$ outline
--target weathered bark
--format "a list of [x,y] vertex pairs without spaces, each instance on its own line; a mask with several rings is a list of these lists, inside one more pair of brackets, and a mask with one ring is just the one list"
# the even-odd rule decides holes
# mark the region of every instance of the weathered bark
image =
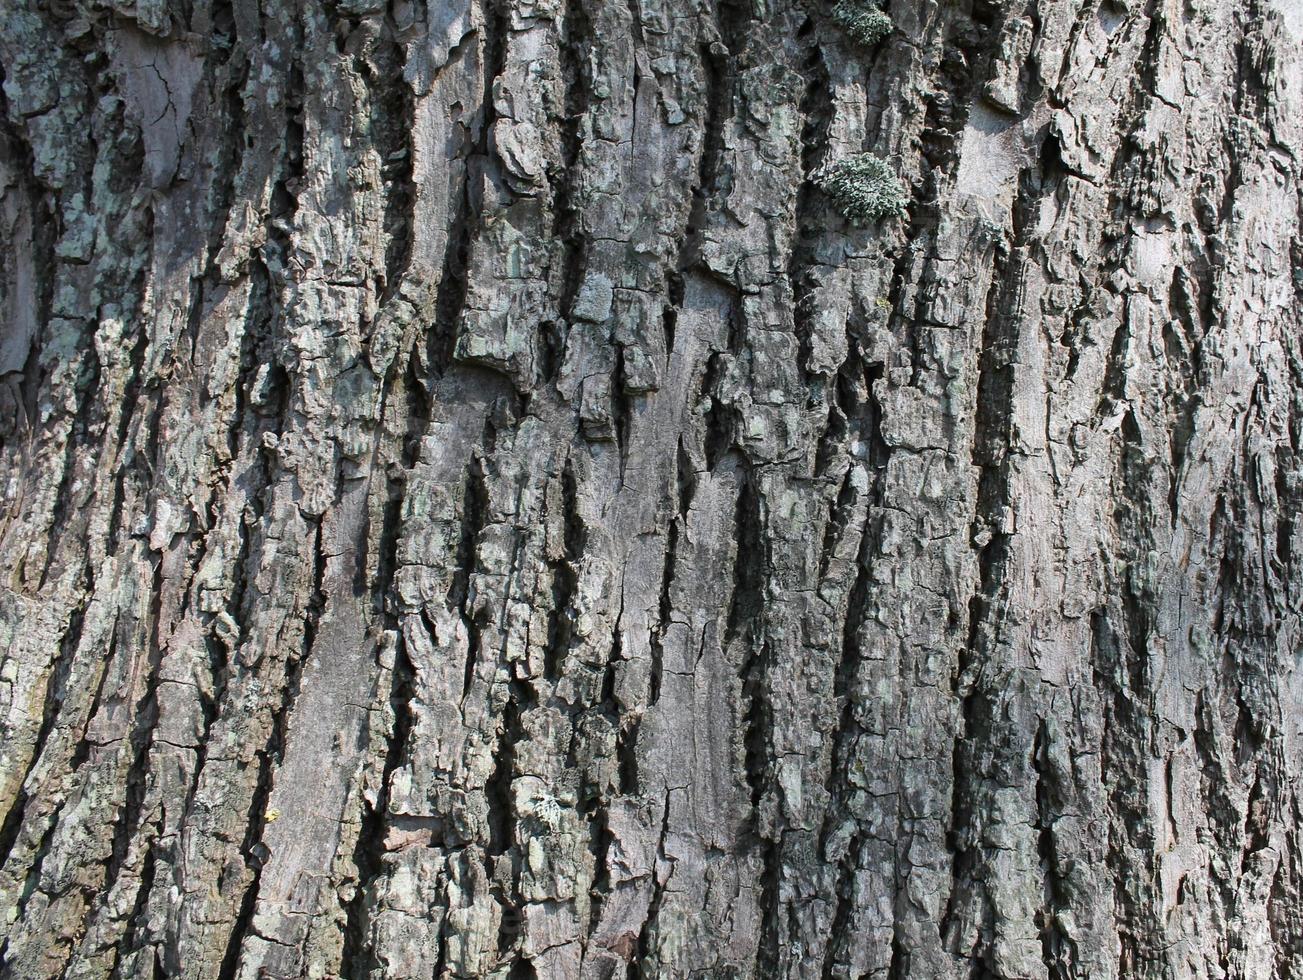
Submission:
[[[1303,978],[1300,805],[1303,332],[1303,8],[1289,0],[890,0],[894,32],[874,48],[854,45],[823,5],[771,0],[343,0],[322,4],[272,0],[0,0],[0,317],[0,548],[2,969],[4,977],[362,977]],[[889,160],[910,194],[908,215],[862,229],[847,224],[816,186],[820,167],[864,150]]]

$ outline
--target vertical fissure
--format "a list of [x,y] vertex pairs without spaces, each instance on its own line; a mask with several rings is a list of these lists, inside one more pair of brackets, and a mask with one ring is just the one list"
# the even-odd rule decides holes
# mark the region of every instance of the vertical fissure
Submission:
[[471,583],[477,564],[477,546],[489,516],[489,490],[482,458],[476,453],[468,463],[459,518],[460,535],[455,562],[455,568],[446,602],[448,609],[457,612],[467,632],[468,643],[462,693],[463,700],[469,695],[480,653],[480,628],[470,611]]
[[353,859],[357,877],[354,894],[345,911],[344,945],[341,960],[347,976],[364,977],[381,966],[369,937],[372,888],[383,873],[386,849],[385,834],[395,773],[405,760],[414,720],[413,710],[415,670],[401,637],[395,641],[393,669],[389,701],[393,725],[388,735],[379,793],[374,806],[367,808],[354,850]]

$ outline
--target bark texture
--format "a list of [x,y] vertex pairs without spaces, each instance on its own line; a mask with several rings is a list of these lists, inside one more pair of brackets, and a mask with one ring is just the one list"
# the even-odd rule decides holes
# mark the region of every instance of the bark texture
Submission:
[[[0,0],[0,562],[0,954],[5,978],[711,977],[1299,980],[1303,973],[1303,851],[1300,847],[1303,359],[1303,9],[1297,0],[889,0],[892,34],[870,48],[850,39],[822,0],[44,0]],[[888,160],[909,195],[908,214],[857,229],[819,191],[821,168],[863,151]]]

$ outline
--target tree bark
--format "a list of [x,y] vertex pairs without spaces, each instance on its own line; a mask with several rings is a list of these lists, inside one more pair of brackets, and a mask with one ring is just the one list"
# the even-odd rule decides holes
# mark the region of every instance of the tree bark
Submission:
[[[847,36],[822,0],[331,0],[0,0],[0,452],[0,810],[0,953],[5,978],[385,977],[1216,978],[1303,978],[1303,853],[1300,849],[1303,361],[1303,14],[1294,0],[890,0],[891,34],[870,48]],[[909,196],[908,214],[854,227],[818,187],[822,168],[863,151],[888,161]]]

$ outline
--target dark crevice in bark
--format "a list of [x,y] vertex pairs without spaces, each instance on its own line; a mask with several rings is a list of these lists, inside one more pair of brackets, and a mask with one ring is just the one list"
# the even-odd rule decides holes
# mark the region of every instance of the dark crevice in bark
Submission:
[[[74,387],[77,401],[65,447],[64,464],[51,513],[48,550],[37,588],[44,588],[51,572],[55,570],[62,542],[83,532],[91,509],[89,500],[75,501],[73,495],[83,483],[86,472],[95,468],[99,456],[91,449],[103,435],[116,406],[103,404],[101,386],[108,380],[103,373],[108,367],[97,352],[94,340],[112,309],[102,304],[82,318],[82,329],[75,348],[85,351]],[[92,128],[88,134],[87,146],[71,148],[68,153],[84,152],[95,164],[80,168],[80,196],[89,217],[101,207],[105,196],[142,181],[144,153],[140,138],[123,139],[97,146],[98,129]],[[139,285],[139,274],[123,255],[115,250],[101,257],[96,275],[103,289],[117,292],[117,315],[127,319],[139,309],[140,295],[123,280]],[[101,117],[103,125],[126,127],[125,108],[121,103],[90,112],[90,105],[95,93],[87,86],[70,80],[68,98],[78,98],[84,103],[83,118]],[[93,176],[96,169],[111,175],[104,193],[97,193]],[[135,244],[136,228],[121,229],[124,250]],[[60,214],[56,225],[67,237],[67,215]],[[108,77],[98,79],[108,94]],[[67,187],[60,196],[71,195],[73,188]]]
[[[830,507],[822,545],[820,549],[820,560],[818,580],[823,581],[827,576],[836,545],[852,518],[859,499],[859,495],[854,485],[853,475],[856,471],[853,464],[846,471],[836,498]],[[851,612],[855,608],[852,601]]]
[[585,936],[592,937],[596,930],[608,897],[612,895],[612,884],[609,860],[610,850],[615,838],[610,828],[607,801],[603,800],[590,807],[588,851],[592,859],[595,872],[589,891],[590,908]]
[[684,522],[688,520],[697,487],[697,475],[692,458],[686,450],[684,444],[684,440],[681,435],[677,443],[676,461],[676,502],[679,516]]
[[[667,365],[671,362],[675,344],[677,326],[679,313],[683,305],[685,291],[683,274],[680,270],[684,260],[682,253],[674,270],[668,272],[666,278],[666,290],[667,302],[663,309],[662,316],[663,339]],[[680,248],[681,253],[688,243],[688,233],[685,229],[685,235]]]
[[312,588],[305,616],[301,651],[287,658],[280,702],[272,718],[272,730],[266,746],[258,752],[259,772],[246,819],[246,831],[241,849],[252,875],[244,891],[236,918],[229,936],[218,980],[236,980],[244,940],[251,932],[260,887],[261,875],[268,853],[262,842],[267,818],[267,807],[274,784],[274,770],[283,761],[289,724],[300,689],[303,671],[314,647],[320,618],[326,602],[324,579],[327,561],[323,548],[323,521],[317,520],[314,532]]
[[637,754],[637,740],[639,732],[639,721],[635,719],[623,723],[617,735],[616,746],[618,791],[621,796],[633,796],[641,792]]
[[845,962],[847,953],[852,949],[855,939],[851,929],[856,908],[856,902],[853,892],[854,876],[859,867],[859,854],[862,844],[861,835],[857,832],[852,835],[838,870],[835,888],[835,908],[825,950],[822,975],[823,980],[836,980],[840,974],[845,974]]
[[414,719],[411,705],[414,697],[415,669],[406,651],[405,645],[400,638],[396,644],[389,703],[393,716],[393,726],[388,738],[379,793],[374,807],[367,807],[353,854],[357,875],[354,897],[347,904],[341,963],[346,976],[364,977],[382,966],[369,939],[371,888],[384,872],[385,838],[393,781],[396,771],[405,762]]
[[249,51],[256,41],[240,37],[232,0],[213,0],[209,28],[214,50],[227,52],[212,67],[205,88],[212,93],[214,127],[241,137],[221,140],[212,163],[207,209],[211,219],[208,236],[205,280],[216,284],[214,261],[220,249],[236,197],[237,178],[244,169],[246,142],[243,136],[248,130],[243,95],[248,79],[250,66]]
[[1165,20],[1161,3],[1147,3],[1145,14],[1147,18],[1145,37],[1137,63],[1137,84],[1130,91],[1128,118],[1135,120],[1134,128],[1126,134],[1117,161],[1115,176],[1121,178],[1114,184],[1130,212],[1147,217],[1158,215],[1157,203],[1152,197],[1153,184],[1162,176],[1165,161],[1144,145],[1140,131],[1158,99],[1160,61],[1164,37]]
[[[131,345],[127,368],[127,379],[122,392],[120,405],[114,407],[118,414],[115,439],[112,445],[119,480],[124,482],[130,470],[140,474],[141,466],[132,466],[123,458],[134,455],[127,443],[132,421],[138,417],[151,416],[156,424],[163,404],[162,388],[156,385],[152,395],[154,406],[152,412],[147,411],[143,401],[145,354],[149,345],[150,333],[148,322],[141,316],[135,319],[136,337]],[[121,525],[121,496],[120,491],[109,511],[109,540],[112,547],[116,548]],[[143,295],[145,277],[143,271],[136,279],[135,295]],[[147,466],[152,471],[155,464],[155,457],[146,454]],[[146,430],[146,438],[159,427],[155,424]],[[148,237],[152,245],[153,237],[152,232]]]
[[[1276,449],[1275,493],[1278,504],[1276,517],[1275,556],[1280,568],[1279,575],[1282,582],[1298,581],[1295,550],[1293,545],[1299,513],[1303,513],[1303,413],[1303,403],[1296,399],[1285,427],[1285,443]],[[1289,380],[1294,391],[1303,391],[1303,361],[1296,350],[1291,350],[1289,356]],[[1303,268],[1303,237],[1299,237],[1292,248],[1293,269]],[[1303,276],[1295,275],[1296,307],[1303,307]]]
[[519,680],[512,680],[510,698],[503,711],[497,749],[494,755],[495,767],[484,788],[488,814],[489,839],[486,845],[486,853],[491,856],[505,855],[512,846],[512,833],[515,817],[511,788],[515,773],[516,744],[526,737],[522,722],[523,715],[535,699],[527,684]]
[[125,918],[126,928],[114,953],[112,969],[109,980],[126,980],[126,961],[130,955],[144,949],[140,942],[140,933],[147,928],[148,900],[153,890],[157,860],[155,851],[157,844],[152,840],[146,845],[134,905]]
[[[1209,819],[1209,831],[1218,849],[1230,853],[1238,844],[1239,827],[1236,822],[1238,807],[1227,788],[1230,783],[1222,755],[1216,742],[1217,720],[1213,706],[1209,705],[1204,692],[1200,691],[1196,696],[1194,712],[1195,726],[1192,736],[1192,742],[1199,758],[1200,784],[1201,797]],[[1220,865],[1210,867],[1211,885],[1217,890],[1223,906],[1228,909],[1233,906],[1238,890],[1238,883],[1225,873],[1226,869]]]
[[[489,836],[484,845],[485,854],[491,858],[499,858],[514,851],[515,828],[522,815],[516,812],[513,801],[512,783],[516,777],[516,746],[528,738],[523,720],[527,712],[536,704],[537,698],[529,682],[514,677],[510,682],[508,700],[502,712],[502,722],[494,755],[495,766],[484,788]],[[502,912],[502,920],[498,940],[499,958],[514,960],[509,975],[518,975],[520,970],[531,966],[520,957],[520,935],[523,930],[525,898],[519,891],[518,875],[513,874],[513,880],[506,888],[494,887],[494,897]],[[517,859],[514,853],[511,859],[513,866]],[[440,959],[445,955],[445,949],[440,950]]]
[[[257,898],[261,867],[255,867],[253,877],[244,890],[218,972],[218,980],[237,980],[239,963],[243,940],[251,928]],[[260,794],[256,791],[249,812],[245,841],[248,845],[254,827],[258,827],[258,836],[261,837],[262,811],[258,806]]]
[[[663,642],[670,625],[673,609],[672,588],[675,576],[680,530],[679,525],[682,518],[671,519],[668,527],[658,604],[658,621],[649,638],[651,661],[649,669],[649,690],[648,701],[649,707],[657,704],[660,700],[663,675]],[[680,467],[684,461],[680,459]]]
[[[866,365],[861,352],[855,349],[843,364],[834,381],[834,400],[830,415],[831,423],[825,433],[818,452],[824,459],[822,466],[816,461],[816,474],[825,470],[834,456],[850,453],[851,461],[845,473],[837,496],[830,509],[820,554],[819,582],[826,578],[837,541],[850,523],[861,494],[855,487],[856,467],[863,466],[871,480],[868,495],[871,508],[882,503],[881,479],[890,458],[890,448],[883,437],[881,427],[882,409],[874,392],[874,384],[884,376],[886,366],[879,362]],[[872,555],[865,552],[861,543],[860,563],[867,562]],[[853,600],[847,615],[855,615],[857,608]],[[870,523],[875,519],[871,510],[866,520]],[[852,444],[862,448],[852,453]]]
[[700,45],[699,53],[705,96],[705,110],[701,131],[697,181],[692,193],[692,208],[688,223],[689,247],[688,262],[680,265],[681,270],[700,262],[700,233],[707,225],[714,205],[727,198],[732,183],[721,166],[726,130],[730,122],[737,70],[737,56],[741,41],[733,36],[738,27],[736,17],[726,20],[725,13],[730,8],[722,1],[716,8],[717,25],[726,48],[721,51],[714,45]]
[[[242,406],[256,371],[255,343],[267,336],[270,320],[264,319],[257,330],[246,329],[241,345],[241,358],[236,393],[236,409],[228,438],[235,442],[234,456],[239,452],[237,428],[245,432],[246,448],[256,462],[249,470],[248,487],[251,513],[234,518],[238,547],[231,564],[232,580],[222,612],[207,616],[204,638],[209,657],[211,693],[199,692],[204,732],[196,750],[196,765],[187,790],[185,812],[189,813],[207,763],[211,732],[222,712],[232,671],[231,658],[248,640],[249,604],[252,552],[255,530],[249,518],[258,519],[263,513],[263,492],[269,485],[274,462],[271,453],[260,446],[263,431],[277,431],[281,427],[288,398],[288,384],[276,384],[273,389],[280,393],[280,403],[269,422],[247,417]],[[260,260],[253,265],[263,273],[255,280],[265,286],[267,282],[265,267]],[[256,288],[250,297],[259,296]]]
[[435,404],[431,387],[421,372],[429,363],[418,349],[410,349],[403,372],[403,391],[406,397],[404,406],[406,421],[399,461],[405,472],[413,469],[419,459],[422,444]]
[[[14,912],[15,921],[23,919],[31,898],[36,891],[39,884],[45,861],[48,857],[65,803],[59,802],[47,819],[39,841],[34,849],[32,858],[22,891],[19,895]],[[0,944],[0,964],[7,964],[8,945],[13,934],[6,934]],[[10,974],[6,970],[5,979],[9,980]]]
[[[873,384],[885,373],[882,363],[865,365],[857,348],[843,365],[837,379],[838,403],[846,414],[845,443],[858,442],[865,446],[864,465],[868,468],[871,482],[867,491],[865,526],[856,550],[855,571],[844,614],[840,655],[833,679],[833,697],[840,710],[837,728],[833,734],[831,763],[825,787],[829,796],[828,815],[822,828],[820,850],[827,849],[830,835],[842,819],[856,820],[856,826],[839,867],[836,888],[837,903],[822,972],[826,980],[835,977],[854,945],[850,930],[856,905],[851,891],[864,839],[853,798],[852,767],[863,731],[855,713],[860,702],[857,679],[863,663],[860,634],[866,620],[872,613],[871,572],[880,536],[880,510],[883,500],[883,481],[891,450],[881,432],[882,411],[873,392]],[[849,511],[857,504],[851,476],[856,463],[852,463],[829,520],[820,577],[825,578],[833,541],[850,521]]]
[[715,15],[720,37],[727,50],[727,54],[731,62],[731,69],[735,72],[748,63],[747,57],[751,31],[755,23],[758,8],[749,0],[715,0]]
[[661,880],[659,865],[666,859],[665,844],[669,831],[670,797],[671,791],[667,790],[663,801],[662,820],[651,873],[651,885],[652,892],[645,918],[638,936],[635,956],[629,961],[626,973],[627,980],[642,980],[647,977],[655,977],[660,975],[658,971],[660,964],[655,946],[659,938],[660,926],[659,918],[664,894],[664,884]]
[[122,622],[118,621],[113,625],[108,648],[102,667],[96,671],[97,681],[88,706],[81,717],[74,750],[68,758],[68,769],[75,774],[90,758],[93,748],[102,748],[98,743],[93,743],[90,736],[91,726],[100,710],[110,675],[110,669],[119,653],[119,646],[131,646],[131,644],[120,642],[118,632]]
[[[304,100],[305,82],[302,65],[295,59],[289,66],[285,94],[285,132],[281,146],[282,156],[278,164],[277,179],[272,191],[270,208],[266,221],[267,238],[263,250],[263,260],[266,264],[270,280],[284,288],[286,273],[293,247],[294,222],[299,209],[298,194],[302,190],[305,175],[304,142]],[[296,42],[301,40],[301,26],[296,24],[294,32]],[[278,318],[274,321],[278,327],[283,325]],[[282,317],[284,311],[277,311]]]
[[[610,828],[608,783],[593,769],[600,753],[591,751],[609,743],[604,736],[606,732],[616,732],[620,723],[620,711],[614,692],[615,673],[612,662],[621,659],[620,636],[618,629],[603,677],[600,701],[578,716],[579,720],[572,733],[566,763],[567,769],[578,770],[579,784],[575,809],[584,822],[585,848],[593,869],[593,878],[588,888],[589,908],[585,930],[579,934],[586,951],[601,918],[602,911],[612,890],[612,884],[608,856],[615,838]],[[582,762],[578,754],[581,750],[592,755]]]
[[893,934],[891,945],[891,956],[888,971],[888,980],[909,980],[910,976],[909,969],[910,955],[903,944],[898,929]]
[[128,469],[124,466],[119,466],[113,477],[113,488],[111,504],[109,510],[109,537],[110,547],[115,551],[120,547],[123,509],[127,492]]
[[735,515],[736,552],[733,570],[733,584],[724,640],[726,648],[736,637],[752,650],[763,634],[764,590],[769,558],[764,531],[763,503],[757,473],[736,457],[737,463],[736,474],[739,486]]
[[[1251,859],[1269,845],[1269,826],[1270,822],[1268,788],[1274,798],[1276,789],[1274,779],[1270,773],[1264,775],[1263,768],[1257,768],[1246,804],[1244,822],[1242,830],[1243,845],[1241,850],[1240,869],[1241,878],[1248,874]],[[1273,784],[1265,787],[1264,783]]]
[[[982,765],[979,737],[1000,725],[998,700],[983,686],[970,680],[961,689],[962,736],[956,740],[953,752],[951,828],[948,841],[952,857],[950,896],[942,924],[942,934],[948,936],[952,947],[960,941],[958,905],[966,896],[982,895],[982,920],[969,958],[987,967],[992,951],[994,912],[981,871],[985,858],[980,831],[988,792],[983,785],[986,773]],[[983,590],[969,602],[971,635],[966,654],[960,659],[961,678],[989,657],[998,632],[993,594],[1003,576],[1008,557],[1007,543],[1001,538],[993,541],[979,557]]]
[[1074,309],[1068,318],[1068,322],[1059,339],[1059,343],[1068,350],[1063,377],[1064,384],[1071,384],[1076,376],[1081,364],[1081,357],[1088,343],[1089,327],[1097,316],[1097,311],[1092,308],[1090,300],[1091,294],[1087,293],[1081,304]]
[[561,500],[563,511],[563,555],[547,562],[552,575],[552,600],[548,615],[548,636],[544,659],[545,677],[554,682],[561,676],[572,639],[574,612],[572,608],[578,585],[578,567],[584,553],[586,533],[578,507],[578,492],[575,475],[571,461],[567,458],[561,477]]
[[126,774],[124,804],[115,822],[110,859],[103,888],[105,894],[111,893],[119,878],[128,855],[132,840],[139,834],[143,818],[143,810],[149,787],[148,781],[152,771],[150,754],[154,744],[155,728],[158,721],[158,689],[160,682],[160,671],[165,653],[159,638],[164,557],[155,560],[153,587],[151,591],[150,632],[146,687],[134,709],[134,720],[127,741],[133,755]]
[[444,375],[453,362],[469,287],[469,275],[472,254],[482,226],[484,209],[481,182],[489,178],[491,153],[489,145],[490,132],[497,117],[493,96],[494,83],[505,69],[509,21],[506,13],[495,0],[489,0],[485,6],[485,65],[482,102],[473,129],[474,143],[466,160],[461,192],[457,199],[454,220],[449,232],[443,267],[436,295],[434,326],[426,334],[426,365],[436,378]]
[[[1015,410],[1013,365],[1020,327],[1017,318],[1007,313],[1019,287],[1010,271],[1011,255],[1003,240],[995,244],[978,361],[976,405],[981,406],[972,441],[972,464],[979,476],[973,544],[977,551],[978,587],[968,604],[968,639],[960,652],[952,690],[959,702],[961,729],[952,751],[952,794],[948,845],[952,860],[950,890],[940,929],[951,949],[958,949],[964,938],[959,910],[969,896],[981,896],[982,918],[968,956],[977,970],[991,968],[994,912],[981,872],[986,859],[981,832],[989,791],[985,785],[991,761],[984,759],[983,742],[998,738],[1008,724],[1000,717],[1002,677],[989,676],[988,663],[1002,673],[1007,670],[1000,654],[1011,531],[1002,516],[1009,507],[1010,433]],[[1024,180],[1014,210],[1014,236],[1017,240],[1034,195]]]
[[372,614],[385,623],[388,629],[397,629],[399,624],[398,611],[398,598],[395,593],[394,582],[399,565],[399,552],[403,528],[403,502],[406,485],[406,472],[392,465],[388,476],[380,472],[382,465],[378,459],[373,466],[372,479],[384,480],[384,503],[381,513],[381,524],[376,545],[374,584],[371,590]]
[[477,551],[479,538],[486,525],[490,506],[489,489],[482,459],[478,454],[472,456],[467,466],[459,523],[461,534],[457,549],[455,569],[446,602],[448,609],[457,611],[467,632],[468,646],[464,675],[462,696],[463,701],[470,692],[480,652],[479,627],[470,612],[471,580],[477,565]]
[[[1302,967],[1294,951],[1303,948],[1303,920],[1292,910],[1298,901],[1303,870],[1300,866],[1300,848],[1296,829],[1285,834],[1284,844],[1272,882],[1268,908],[1270,930],[1275,947],[1274,963],[1279,980],[1297,980]],[[1302,815],[1299,811],[1296,797],[1285,804],[1288,811],[1281,816],[1294,828],[1298,828]]]
[[743,672],[743,692],[748,706],[745,718],[746,773],[752,807],[756,811],[757,829],[759,833],[759,812],[769,787],[771,763],[768,738],[773,719],[772,707],[768,702],[763,687],[772,657],[772,652],[768,644],[763,644],[758,650],[750,655]]
[[[447,249],[436,295],[434,324],[426,333],[426,366],[434,378],[442,377],[452,363],[468,289],[468,276],[471,248],[478,232],[479,216],[482,209],[481,194],[477,185],[481,174],[481,162],[485,153],[484,136],[477,146],[477,154],[466,161],[462,192],[457,202],[455,217],[449,232]],[[488,133],[488,122],[482,122],[482,133]],[[423,379],[423,383],[429,385],[429,379]]]
[[1115,911],[1123,972],[1140,972],[1154,960],[1146,948],[1149,926],[1142,920],[1144,903],[1140,892],[1148,887],[1149,871],[1142,856],[1153,835],[1147,816],[1146,744],[1148,737],[1143,705],[1132,687],[1134,671],[1126,649],[1129,643],[1115,631],[1112,621],[1122,613],[1114,609],[1098,610],[1092,617],[1092,658],[1096,688],[1105,697],[1104,734],[1101,746],[1101,770],[1111,805],[1108,837],[1107,866],[1113,878]]
[[[61,546],[67,535],[79,530],[83,521],[68,513],[73,504],[69,497],[78,481],[75,476],[81,468],[78,463],[88,458],[82,444],[102,421],[96,418],[97,394],[101,379],[102,364],[93,342],[86,344],[83,340],[78,346],[85,350],[75,386],[78,398],[77,405],[68,433],[61,478],[51,514],[52,518],[46,558],[37,587],[43,589],[56,565]],[[83,339],[94,334],[87,324]]]
[[[29,799],[26,786],[41,758],[59,717],[59,709],[65,701],[74,660],[82,635],[88,597],[71,612],[68,625],[60,641],[59,649],[51,665],[42,702],[42,721],[35,738],[31,756],[16,798],[10,807],[0,828],[0,869],[6,866],[23,829]],[[94,583],[88,567],[80,592],[85,598],[94,594]]]
[[432,976],[441,978],[447,975],[447,967],[448,945],[447,940],[448,926],[446,916],[441,922],[434,938],[437,952]]
[[381,305],[391,300],[408,268],[415,238],[414,215],[416,188],[413,173],[415,118],[415,97],[404,76],[406,61],[404,46],[393,34],[393,4],[391,0],[381,42],[377,44],[372,59],[357,59],[377,103],[371,114],[371,134],[377,152],[384,161],[382,172],[386,187],[383,224],[385,237],[384,280],[378,299]]
[[[1125,570],[1121,601],[1122,622],[1126,633],[1125,661],[1119,678],[1126,686],[1127,693],[1141,707],[1147,707],[1150,685],[1149,638],[1156,632],[1155,613],[1159,603],[1151,582],[1139,575],[1139,569],[1132,565]],[[1124,493],[1118,502],[1114,517],[1124,541],[1143,548],[1148,544],[1149,536],[1146,530],[1154,516],[1151,497],[1153,459],[1146,451],[1134,408],[1127,408],[1121,426],[1122,445],[1119,460]]]
[[[900,310],[912,253],[925,252],[929,266],[933,264],[945,199],[953,185],[960,158],[960,138],[965,129],[986,62],[983,52],[994,29],[999,10],[987,0],[977,0],[967,15],[960,13],[948,27],[948,35],[940,56],[939,70],[925,101],[924,123],[920,131],[923,179],[917,193],[910,195],[906,220],[912,243],[898,253],[894,266],[888,300],[893,311]],[[911,386],[919,386],[923,373],[930,369],[921,341],[921,324],[929,319],[929,300],[922,286],[931,276],[915,281],[915,315],[894,325],[907,332],[911,366]]]
[[625,347],[617,344],[615,348],[615,363],[611,379],[611,426],[615,437],[620,466],[619,471],[622,484],[623,483],[628,462],[629,442],[634,414],[633,410],[637,396],[628,391],[625,364]]
[[781,884],[784,862],[781,835],[778,840],[761,838],[760,848],[763,870],[759,884],[760,938],[756,953],[756,968],[758,976],[775,977],[785,975],[782,966],[785,949],[784,939],[790,932],[782,923],[783,907]]
[[1045,882],[1045,893],[1041,901],[1040,930],[1042,957],[1049,980],[1067,980],[1079,974],[1073,953],[1076,944],[1061,926],[1060,910],[1072,904],[1065,894],[1053,824],[1058,815],[1064,813],[1064,802],[1047,758],[1049,737],[1048,727],[1043,719],[1038,727],[1030,757],[1031,764],[1036,776],[1037,830],[1037,847]]
[[635,50],[645,50],[646,46],[640,9],[640,0],[626,0],[626,6],[629,14],[631,34]]
[[799,107],[803,120],[801,134],[801,177],[796,200],[796,225],[788,266],[788,276],[793,293],[794,328],[798,346],[798,366],[804,381],[810,369],[815,293],[820,265],[817,258],[818,246],[826,234],[821,225],[813,225],[806,218],[820,213],[816,203],[819,193],[812,179],[820,158],[826,152],[828,133],[834,113],[831,97],[831,80],[819,45],[811,42],[803,69],[807,82]]
[[1178,521],[1180,485],[1189,446],[1194,436],[1195,419],[1202,400],[1199,388],[1202,337],[1194,311],[1196,304],[1190,294],[1191,285],[1184,269],[1177,268],[1169,288],[1169,309],[1180,319],[1163,323],[1162,332],[1163,347],[1168,367],[1170,410],[1168,493],[1169,526],[1175,528]]
[[[617,729],[621,721],[620,703],[616,696],[616,666],[624,661],[619,622],[623,615],[623,605],[616,621],[617,625],[612,640],[612,646],[602,673],[602,684],[600,698],[597,710]],[[602,792],[605,793],[605,787],[601,787]]]
[[[32,289],[36,307],[31,311],[35,327],[16,384],[15,416],[0,415],[0,452],[35,432],[38,419],[37,407],[41,393],[49,379],[41,367],[42,337],[50,320],[58,266],[55,253],[59,224],[51,204],[51,196],[45,193],[37,176],[32,144],[20,134],[13,120],[13,110],[6,92],[7,71],[0,61],[0,164],[6,167],[14,186],[22,188],[29,214],[32,270],[35,280]],[[17,261],[11,245],[7,262]],[[4,534],[0,531],[0,544],[4,544]]]
[[710,406],[705,418],[706,428],[703,439],[707,468],[711,472],[726,459],[746,456],[737,450],[741,412],[734,401],[733,390],[737,372],[745,360],[744,349],[747,335],[742,292],[735,284],[715,278],[710,281],[715,288],[727,295],[729,303],[726,316],[727,334],[725,351],[713,351],[708,358],[701,391],[710,398]]
[[562,22],[562,36],[559,48],[564,95],[560,128],[562,156],[558,166],[548,170],[548,178],[553,190],[551,235],[560,253],[561,272],[558,285],[557,319],[541,324],[544,357],[541,372],[544,382],[554,381],[560,366],[568,332],[566,318],[572,308],[586,270],[589,236],[583,208],[585,197],[581,191],[586,169],[583,151],[585,121],[588,116],[592,82],[589,76],[588,51],[592,41],[592,26],[583,0],[566,0]]
[[917,387],[924,368],[921,358],[917,309],[914,316],[906,317],[901,313],[911,275],[910,269],[917,255],[929,237],[917,223],[922,212],[922,206],[911,200],[905,222],[911,230],[911,241],[898,251],[892,260],[892,271],[886,299],[887,311],[887,326],[893,335],[902,338],[901,349],[908,354],[910,370],[910,386]]
[[[869,609],[869,570],[872,535],[866,530],[858,548],[856,573],[849,597],[842,638],[841,655],[834,678],[833,695],[840,708],[838,727],[833,739],[833,756],[826,787],[830,796],[829,817],[825,822],[821,850],[826,850],[829,836],[842,816],[853,819],[854,809],[849,793],[851,765],[856,753],[861,729],[855,715],[856,676],[862,660],[859,633]],[[839,868],[836,890],[837,903],[825,958],[824,980],[832,980],[853,944],[849,931],[856,905],[852,891],[855,873],[859,866],[862,838],[858,829],[852,835]]]
[[778,975],[780,960],[780,936],[782,908],[779,889],[782,866],[781,828],[769,826],[762,812],[772,791],[773,761],[771,752],[774,710],[769,698],[770,677],[776,652],[765,635],[764,616],[766,583],[770,561],[765,530],[764,506],[757,472],[739,465],[737,472],[740,484],[735,517],[737,549],[734,562],[732,595],[723,644],[727,650],[737,642],[745,656],[740,672],[743,703],[747,706],[743,722],[745,754],[745,776],[753,812],[750,843],[764,867],[760,883],[761,942],[758,952],[757,968],[762,976]]
[[[258,414],[250,411],[250,397],[260,368],[266,363],[260,356],[259,346],[266,344],[271,332],[271,311],[272,307],[270,274],[264,261],[257,255],[251,257],[249,269],[250,287],[247,311],[241,333],[237,376],[233,385],[234,403],[226,428],[226,451],[231,460],[239,459],[241,450],[240,439],[243,434],[255,441],[260,435],[257,431],[259,420]],[[283,387],[277,386],[276,391],[283,391]]]
[[828,407],[824,430],[820,437],[815,455],[814,474],[816,478],[826,478],[833,463],[841,458],[846,451],[849,428],[849,413],[854,403],[853,394],[848,392],[845,376],[848,363],[844,363],[829,386]]
[[710,405],[705,417],[705,430],[703,441],[707,470],[713,472],[733,445],[733,412],[725,403],[720,391],[724,370],[724,360],[720,352],[715,352],[708,357],[701,390],[710,400]]
[[[106,666],[113,664],[118,652],[118,635],[119,623],[115,621],[111,628],[109,644],[103,662],[105,666],[98,670],[98,678],[95,690],[79,722],[80,731],[69,734],[69,738],[76,738],[76,744],[65,765],[66,772],[75,774],[87,761],[91,754],[92,744],[88,735],[89,726],[99,712],[109,671]],[[66,801],[59,799],[43,830],[41,840],[30,848],[27,857],[28,862],[18,903],[17,913],[20,918],[25,912],[29,900],[40,884],[40,875],[44,860],[54,847],[59,825],[59,819]],[[19,791],[24,803],[23,819],[35,822],[41,818],[40,813],[33,819],[26,811],[26,785]],[[0,964],[4,963],[8,940],[7,936],[0,946]],[[5,867],[13,847],[12,843],[0,863],[0,868]],[[35,755],[28,771],[30,775],[41,760]],[[59,700],[76,695],[66,687]],[[51,899],[57,899],[59,894],[50,894]]]
[[919,200],[926,210],[926,222],[921,222],[923,207],[916,216],[912,207],[910,227],[917,233],[924,225],[935,233],[941,198],[953,183],[960,156],[960,139],[988,66],[989,38],[998,35],[1000,8],[990,0],[976,0],[966,15],[955,8],[955,19],[947,25],[948,35],[940,53],[939,69],[926,98],[925,120],[920,134],[924,177]]

